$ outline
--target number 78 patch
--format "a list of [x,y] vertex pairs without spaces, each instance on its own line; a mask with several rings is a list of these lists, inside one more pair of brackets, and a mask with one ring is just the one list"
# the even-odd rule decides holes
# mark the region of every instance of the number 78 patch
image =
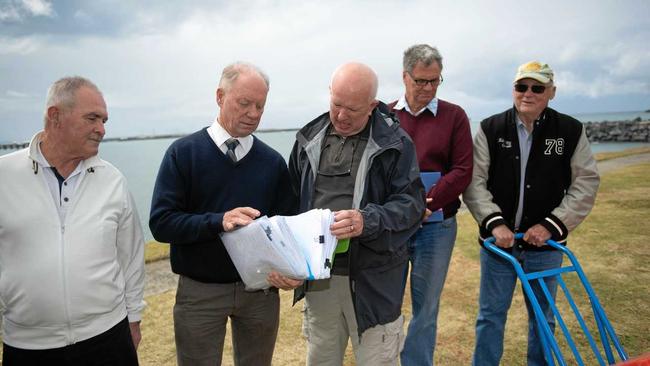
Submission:
[[564,140],[563,138],[560,138],[556,139],[547,139],[545,140],[546,148],[544,152],[545,155],[550,155],[554,152],[558,155],[563,155]]

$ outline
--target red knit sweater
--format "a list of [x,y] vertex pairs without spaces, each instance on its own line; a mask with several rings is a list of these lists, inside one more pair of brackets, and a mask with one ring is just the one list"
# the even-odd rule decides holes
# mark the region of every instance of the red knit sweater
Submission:
[[393,110],[397,101],[393,102],[389,106],[399,119],[401,127],[406,131],[415,143],[418,161],[420,170],[424,172],[433,171],[441,172],[442,176],[439,182],[427,193],[427,197],[434,200],[427,206],[432,212],[442,207],[445,219],[455,215],[460,205],[459,195],[464,191],[471,181],[472,176],[473,158],[472,141],[469,120],[463,109],[459,106],[439,99],[436,117],[428,108],[416,117],[405,110]]

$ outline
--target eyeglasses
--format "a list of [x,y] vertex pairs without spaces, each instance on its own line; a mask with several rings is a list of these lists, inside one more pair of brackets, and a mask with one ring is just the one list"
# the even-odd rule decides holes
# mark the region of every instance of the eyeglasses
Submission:
[[412,76],[410,72],[408,72],[409,75],[416,85],[421,88],[426,86],[426,85],[430,83],[432,87],[435,87],[439,85],[443,82],[443,78],[441,74],[439,78],[431,79],[432,80],[423,79],[416,79]]
[[[542,85],[530,85],[530,88],[533,93],[537,94],[541,94],[545,92],[546,86]],[[524,93],[528,90],[529,86],[526,84],[515,84],[514,87],[515,91],[520,93]]]

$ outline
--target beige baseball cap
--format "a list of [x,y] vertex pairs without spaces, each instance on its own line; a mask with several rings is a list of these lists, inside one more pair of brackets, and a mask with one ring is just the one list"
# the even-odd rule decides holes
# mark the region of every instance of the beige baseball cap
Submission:
[[518,69],[513,83],[526,78],[530,78],[538,81],[544,84],[546,84],[553,81],[554,74],[553,71],[548,64],[543,64],[537,61],[531,61],[521,65]]

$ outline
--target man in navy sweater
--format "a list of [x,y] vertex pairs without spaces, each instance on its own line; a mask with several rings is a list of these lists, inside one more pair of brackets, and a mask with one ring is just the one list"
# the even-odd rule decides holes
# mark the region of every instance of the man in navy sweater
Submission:
[[[211,126],[176,141],[169,147],[162,161],[154,190],[149,225],[156,240],[171,244],[170,260],[173,272],[180,275],[174,310],[174,324],[178,365],[213,365],[221,363],[227,320],[231,319],[234,358],[237,365],[270,365],[279,323],[279,300],[277,289],[253,292],[245,291],[241,278],[218,235],[248,224],[261,215],[292,214],[293,202],[287,167],[281,155],[252,135],[260,122],[269,88],[269,78],[255,66],[244,63],[236,63],[224,68],[216,95],[216,101],[220,108],[219,115]],[[287,289],[297,287],[301,283],[274,273],[269,279],[274,286]]]

